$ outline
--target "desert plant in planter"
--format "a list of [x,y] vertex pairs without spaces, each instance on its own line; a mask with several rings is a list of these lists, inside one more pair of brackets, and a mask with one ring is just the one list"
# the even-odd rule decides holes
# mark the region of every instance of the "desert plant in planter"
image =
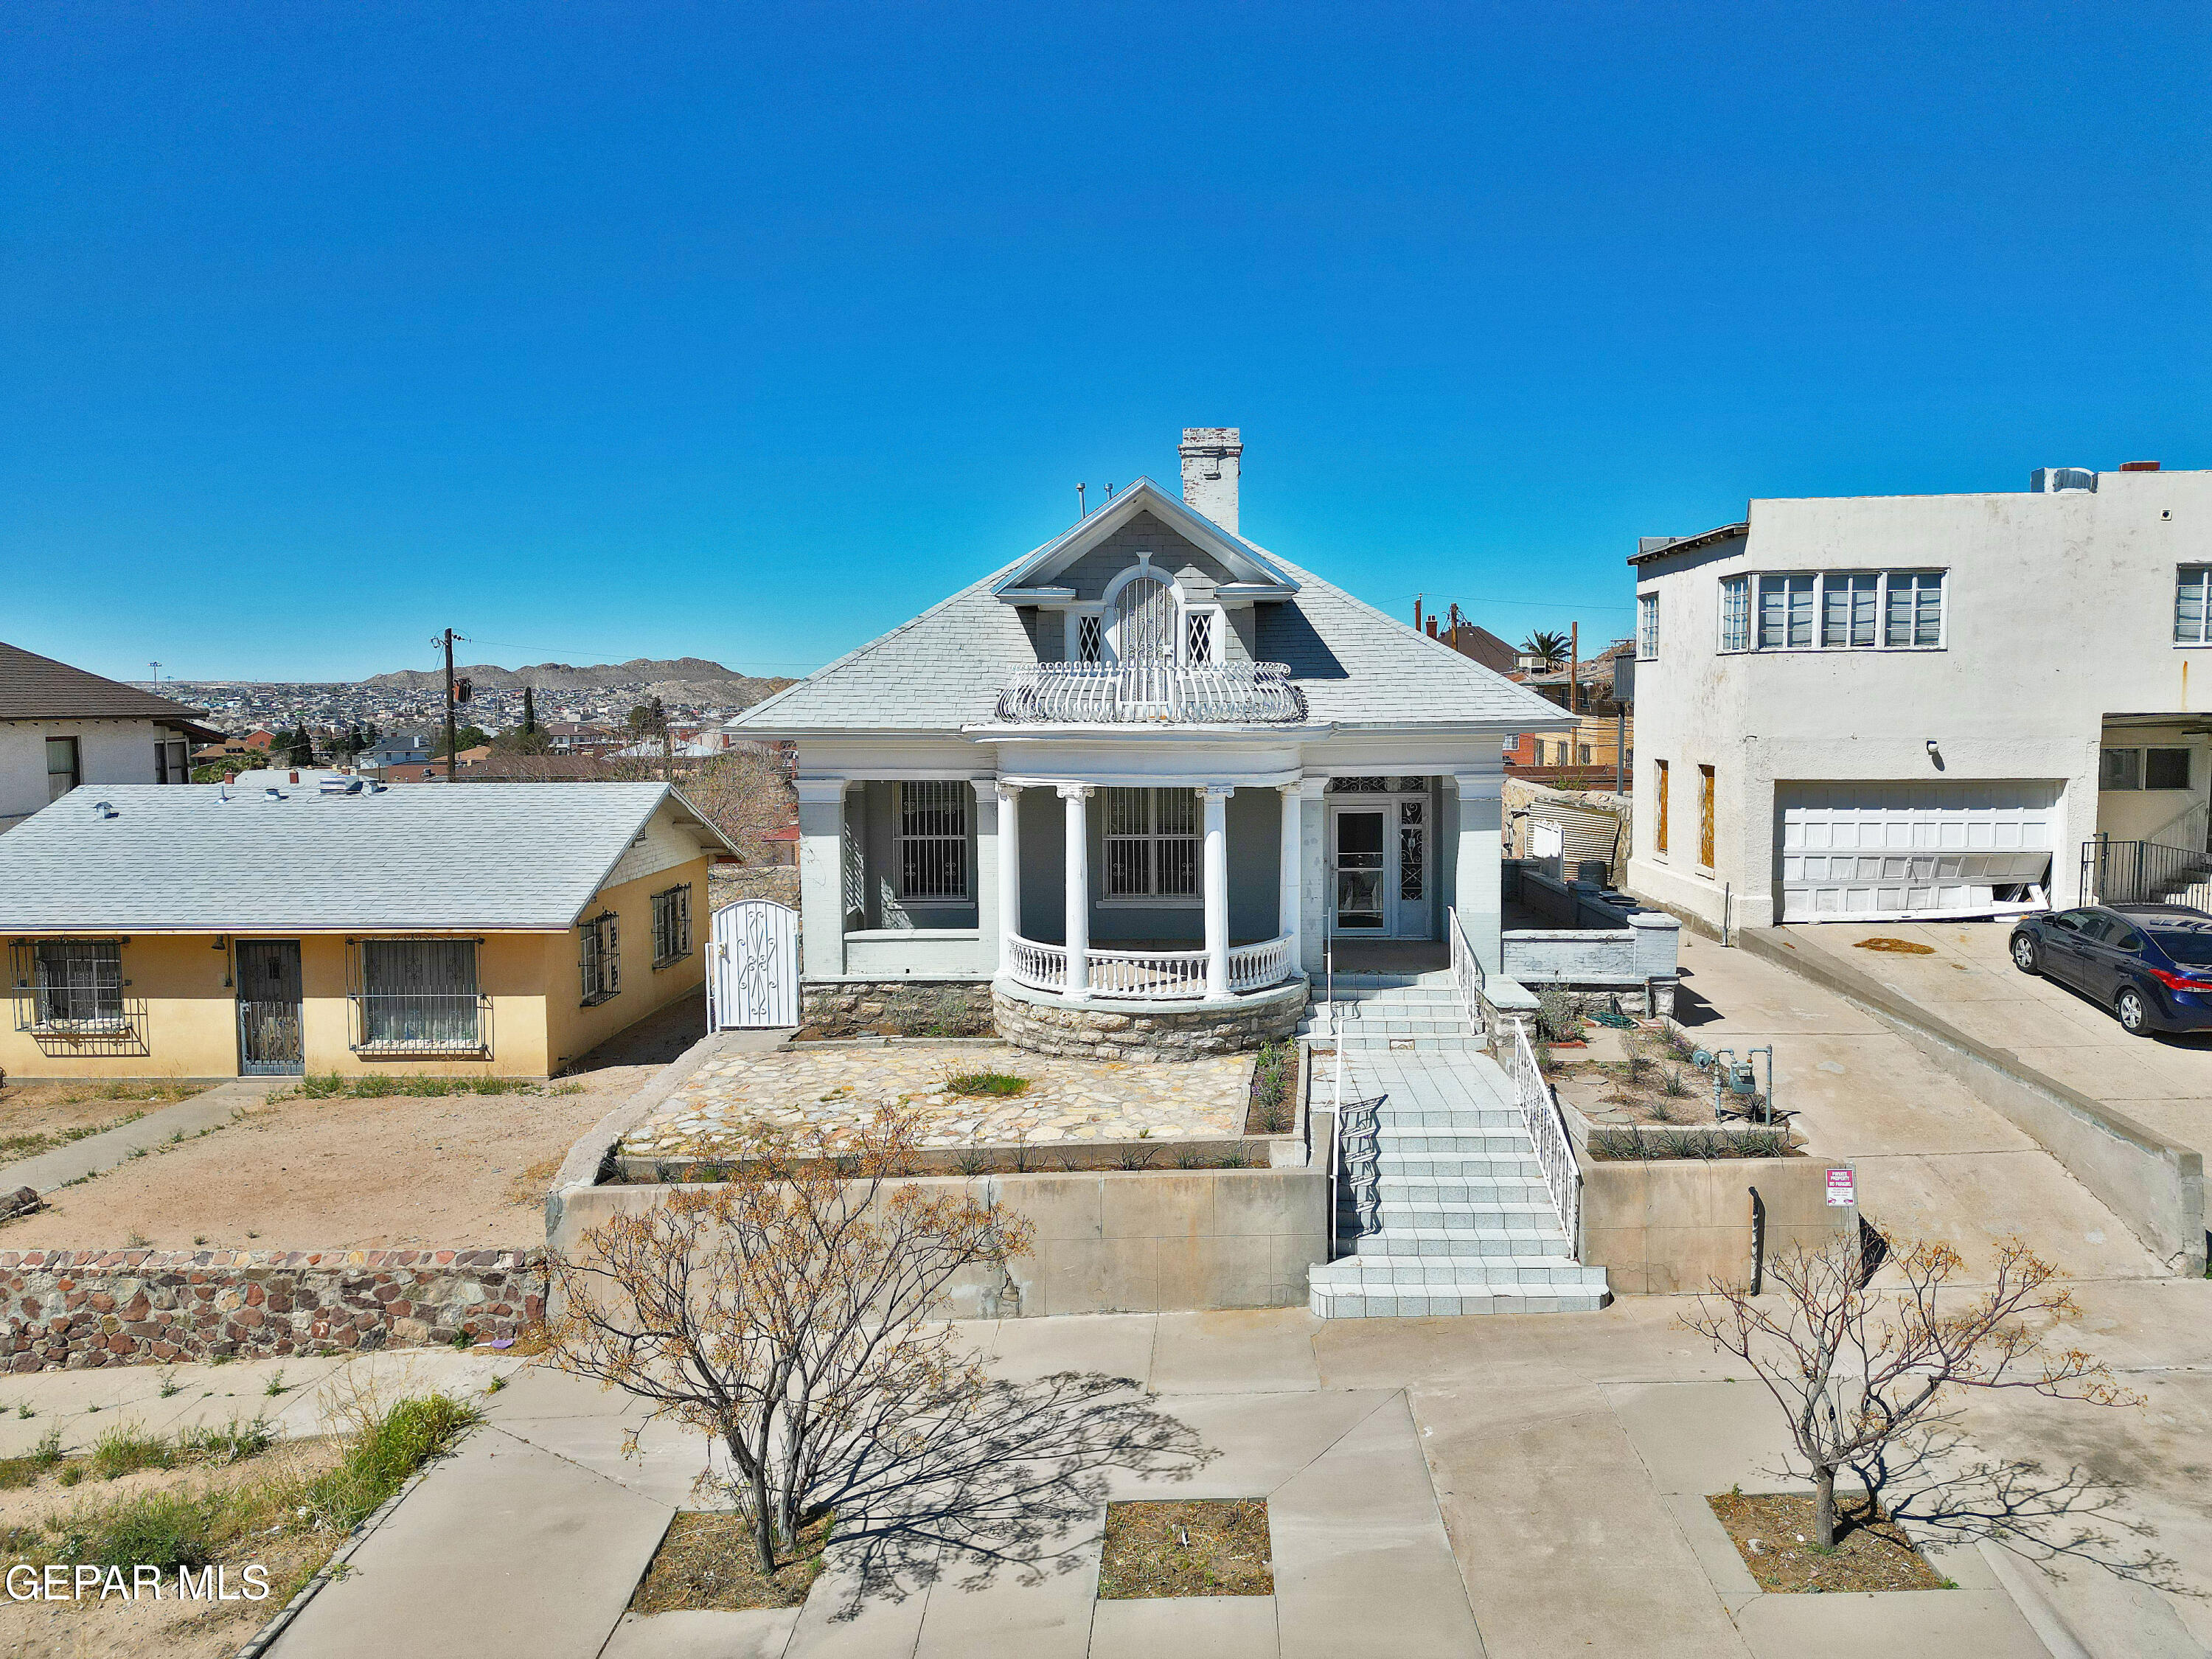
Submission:
[[2045,1346],[2038,1328],[2076,1316],[2060,1273],[2015,1237],[2001,1242],[1993,1275],[1978,1293],[1953,1284],[1966,1264],[1943,1243],[1903,1240],[1888,1247],[1897,1283],[1880,1290],[1869,1286],[1874,1270],[1858,1237],[1844,1237],[1818,1250],[1796,1249],[1768,1262],[1769,1295],[1754,1299],[1746,1286],[1715,1282],[1681,1323],[1748,1364],[1786,1417],[1796,1455],[1813,1480],[1815,1543],[1835,1544],[1837,1477],[1847,1470],[1863,1484],[1876,1512],[1946,1541],[1988,1540],[2045,1565],[2061,1558],[2094,1563],[2135,1581],[2184,1589],[2172,1559],[2115,1536],[2149,1537],[2151,1528],[2121,1515],[2124,1494],[2110,1482],[2079,1468],[2059,1473],[2029,1461],[1978,1461],[1968,1454],[1958,1425],[1963,1399],[1972,1391],[2017,1389],[2107,1408],[2141,1406],[2144,1398],[2117,1385],[2106,1365],[2077,1347]]
[[977,1431],[978,1415],[994,1406],[990,1385],[942,1328],[924,1330],[954,1276],[974,1265],[1002,1264],[1030,1249],[1030,1226],[957,1193],[889,1182],[910,1164],[919,1138],[915,1111],[887,1106],[835,1158],[764,1137],[733,1162],[725,1185],[673,1193],[649,1212],[617,1216],[586,1234],[580,1251],[550,1262],[561,1309],[549,1332],[551,1363],[649,1401],[652,1419],[668,1416],[720,1439],[734,1472],[730,1495],[750,1520],[763,1573],[772,1576],[811,1526],[896,1481],[924,1477]]

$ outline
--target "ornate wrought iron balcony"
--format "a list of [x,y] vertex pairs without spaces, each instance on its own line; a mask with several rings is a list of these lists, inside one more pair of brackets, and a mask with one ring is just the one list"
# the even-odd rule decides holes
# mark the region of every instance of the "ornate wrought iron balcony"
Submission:
[[1021,671],[1000,690],[995,714],[1000,722],[1030,724],[1297,724],[1307,718],[1304,701],[1284,664],[1238,662],[1199,666],[1163,662],[1051,663]]

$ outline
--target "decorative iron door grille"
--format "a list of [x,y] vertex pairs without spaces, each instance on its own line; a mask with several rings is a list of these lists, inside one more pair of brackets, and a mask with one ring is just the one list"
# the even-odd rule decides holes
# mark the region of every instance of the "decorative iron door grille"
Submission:
[[751,898],[726,906],[714,913],[708,977],[710,1024],[714,1029],[787,1027],[799,1024],[799,942],[796,912],[772,901]]
[[292,1075],[303,1072],[302,985],[300,944],[295,940],[241,940],[234,947],[240,1075]]

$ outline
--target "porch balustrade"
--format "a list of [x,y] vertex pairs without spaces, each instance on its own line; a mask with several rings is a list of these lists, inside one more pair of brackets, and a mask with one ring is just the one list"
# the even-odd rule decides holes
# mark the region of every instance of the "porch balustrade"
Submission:
[[[1092,947],[1088,951],[1088,994],[1102,998],[1164,1001],[1198,1001],[1206,997],[1208,954],[1205,950],[1127,951]],[[1288,934],[1231,949],[1230,978],[1232,992],[1262,990],[1293,977]],[[1036,942],[1010,933],[1006,942],[1011,975],[1018,982],[1037,989],[1063,994],[1067,988],[1066,951],[1063,946]]]
[[1115,663],[1049,663],[1021,671],[1002,688],[996,705],[996,719],[1009,724],[1297,724],[1306,720],[1305,702],[1284,664],[1231,662],[1215,665],[1184,665],[1160,659]]

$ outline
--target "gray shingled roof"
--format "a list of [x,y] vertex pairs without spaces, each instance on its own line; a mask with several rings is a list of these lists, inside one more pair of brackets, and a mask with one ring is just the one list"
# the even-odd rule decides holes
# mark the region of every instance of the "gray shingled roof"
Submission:
[[[1258,659],[1286,663],[1306,698],[1310,720],[1347,726],[1454,726],[1474,723],[1544,731],[1571,723],[1559,707],[1272,553],[1263,555],[1302,585],[1296,600],[1258,605]],[[1018,561],[980,579],[915,618],[729,720],[728,727],[772,735],[878,731],[945,732],[992,720],[999,690],[1013,672],[1039,659],[1016,610],[989,590]]]
[[198,724],[207,717],[204,712],[5,643],[0,643],[0,720],[90,719],[152,720],[183,728],[197,737],[212,740],[223,735]]
[[[466,789],[424,783],[343,797],[288,789],[283,800],[219,786],[84,786],[73,791],[0,837],[0,931],[276,933],[408,929],[567,930],[661,803],[675,793],[666,783],[507,784]],[[728,845],[703,824],[692,832],[711,845]],[[697,815],[678,795],[674,805],[688,821]],[[112,804],[112,818],[94,810],[101,800]]]

